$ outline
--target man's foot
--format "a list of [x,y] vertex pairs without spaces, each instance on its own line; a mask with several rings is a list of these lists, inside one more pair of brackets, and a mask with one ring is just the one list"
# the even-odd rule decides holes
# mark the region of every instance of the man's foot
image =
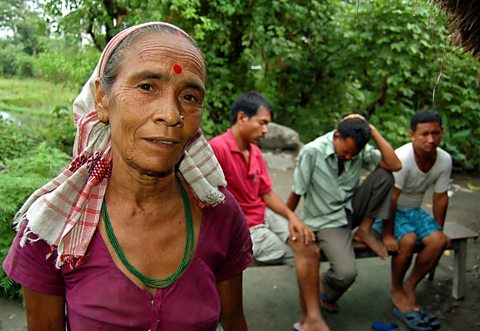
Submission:
[[409,302],[413,307],[415,309],[419,309],[420,307],[420,306],[417,302],[416,298],[415,289],[407,284],[409,283],[407,282],[406,282],[403,287],[403,290]]
[[294,330],[299,331],[330,331],[330,329],[324,320],[321,317],[319,318],[310,319],[306,318],[301,325],[299,321],[293,325]]
[[393,315],[406,325],[410,330],[417,331],[432,331],[432,328],[427,321],[423,318],[421,313],[417,311],[402,312],[396,308],[393,308]]
[[337,304],[336,301],[334,301],[328,298],[325,294],[321,293],[320,296],[320,304],[321,308],[327,312],[328,312],[333,314],[338,313],[339,309]]
[[362,229],[362,227],[359,227],[355,235],[355,240],[359,241],[364,243],[383,260],[386,260],[388,257],[388,252],[386,248],[380,240],[374,235],[370,229],[370,228],[366,229]]
[[415,308],[410,302],[406,294],[403,289],[391,289],[391,295],[392,301],[394,305],[400,312],[404,312],[413,311]]

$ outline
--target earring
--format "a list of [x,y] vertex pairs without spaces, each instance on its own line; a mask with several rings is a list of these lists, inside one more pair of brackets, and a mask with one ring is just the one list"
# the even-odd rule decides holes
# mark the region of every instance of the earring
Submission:
[[180,119],[183,123],[184,121],[184,116],[182,115],[181,114]]
[[97,112],[96,114],[98,119],[99,119],[101,122],[103,118],[103,114],[101,112]]

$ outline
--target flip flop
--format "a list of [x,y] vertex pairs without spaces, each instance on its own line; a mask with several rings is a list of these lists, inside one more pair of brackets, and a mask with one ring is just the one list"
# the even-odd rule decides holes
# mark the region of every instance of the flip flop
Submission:
[[296,331],[304,331],[299,322],[297,322],[293,324],[293,330]]
[[416,331],[431,331],[433,330],[429,323],[423,319],[422,314],[418,311],[414,311],[402,312],[395,307],[393,310],[393,315],[406,325],[410,329]]
[[323,293],[321,293],[320,296],[320,302],[321,308],[325,310],[327,312],[334,314],[338,313],[339,310],[337,305],[336,302],[327,297],[327,295]]
[[433,330],[439,329],[441,324],[440,321],[437,316],[428,312],[426,308],[422,307],[421,307],[416,311],[419,311],[422,316],[423,320],[427,322]]
[[404,331],[404,329],[399,327],[396,323],[392,322],[388,322],[386,323],[379,321],[373,321],[371,327],[373,330],[378,331]]

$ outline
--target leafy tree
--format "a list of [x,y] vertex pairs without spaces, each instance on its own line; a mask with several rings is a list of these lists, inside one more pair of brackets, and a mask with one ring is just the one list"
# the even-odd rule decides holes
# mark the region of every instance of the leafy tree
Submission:
[[0,52],[0,74],[7,76],[15,75],[24,76],[33,76],[33,62],[32,58],[42,51],[48,36],[48,24],[43,20],[38,12],[28,6],[28,2],[24,0],[13,0],[0,2],[0,29],[11,32],[14,35],[0,40],[1,47]]
[[48,36],[48,24],[43,19],[38,12],[30,7],[28,2],[24,0],[11,0],[0,3],[0,27],[13,32],[13,39],[14,43],[22,45],[25,53],[31,55],[35,55],[42,49],[42,44]]
[[[117,32],[127,26],[146,21],[158,20],[171,22],[183,28],[195,38],[204,52],[209,71],[206,115],[203,128],[208,135],[218,134],[228,126],[229,107],[238,94],[255,88],[268,97],[276,108],[275,121],[292,127],[300,132],[303,140],[308,141],[332,128],[343,115],[353,112],[363,113],[381,128],[391,142],[396,146],[407,140],[409,118],[416,109],[434,107],[443,111],[447,122],[460,132],[473,134],[475,143],[480,139],[472,125],[477,118],[478,88],[474,83],[473,62],[449,44],[445,17],[427,2],[409,2],[401,0],[352,1],[252,0],[177,0],[129,1],[69,0],[62,2],[50,0],[45,8],[50,14],[56,16],[62,33],[74,35],[89,34],[99,50]],[[461,163],[470,160],[471,146],[452,131],[446,138],[447,146]],[[472,156],[468,167],[480,164],[480,156]],[[465,121],[458,120],[457,113],[465,114]],[[62,11],[68,10],[68,14],[61,18]]]
[[61,39],[50,39],[47,50],[36,57],[34,61],[35,75],[43,78],[49,81],[72,88],[79,91],[83,85],[87,80],[95,67],[100,54],[98,50],[91,45],[85,45],[73,44]]
[[83,34],[88,34],[99,51],[103,49],[106,43],[120,30],[125,27],[125,18],[138,7],[138,1],[116,0],[68,0],[64,1],[50,0],[46,0],[43,6],[46,12],[54,18],[58,22],[59,32],[76,37],[80,40]]
[[[480,138],[474,121],[478,121],[480,96],[478,87],[475,62],[471,56],[464,54],[457,48],[449,44],[445,17],[428,4],[420,2],[413,6],[401,1],[373,1],[362,3],[359,7],[347,6],[347,10],[337,21],[343,34],[343,42],[338,43],[338,61],[344,64],[342,72],[348,72],[348,80],[355,83],[355,98],[351,110],[363,113],[381,128],[390,142],[396,147],[409,140],[408,135],[409,120],[415,109],[434,108],[442,112],[448,133],[445,138],[445,146],[453,155],[455,162],[469,169],[480,162],[479,154],[471,154],[468,158],[473,143],[478,143]],[[463,139],[467,134],[474,134],[470,141]],[[371,24],[380,21],[384,24]]]
[[16,22],[18,22],[22,17],[22,12],[25,8],[25,0],[10,0],[8,1],[4,1],[0,2],[0,27],[4,29],[14,31]]

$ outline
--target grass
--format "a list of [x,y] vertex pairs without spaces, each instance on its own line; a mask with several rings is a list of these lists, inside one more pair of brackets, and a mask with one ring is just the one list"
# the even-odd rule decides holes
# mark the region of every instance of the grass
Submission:
[[48,113],[57,106],[71,105],[78,92],[46,81],[33,79],[9,78],[0,78],[0,109],[14,113],[28,113],[31,115],[42,115]]

